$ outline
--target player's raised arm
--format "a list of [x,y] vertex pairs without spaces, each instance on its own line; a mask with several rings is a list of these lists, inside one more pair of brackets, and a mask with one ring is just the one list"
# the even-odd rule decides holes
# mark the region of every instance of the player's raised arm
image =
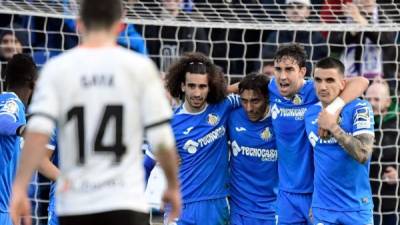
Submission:
[[345,80],[346,84],[345,87],[339,96],[329,105],[328,106],[326,110],[332,114],[338,113],[343,109],[344,105],[359,97],[361,97],[368,87],[369,83],[368,79],[367,79],[363,77],[354,77],[350,78],[346,78]]

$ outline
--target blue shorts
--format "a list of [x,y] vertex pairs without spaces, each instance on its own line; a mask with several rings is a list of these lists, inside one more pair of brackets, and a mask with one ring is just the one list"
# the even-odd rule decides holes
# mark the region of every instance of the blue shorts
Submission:
[[347,212],[328,210],[317,208],[313,208],[313,215],[314,225],[336,225],[340,224],[349,225],[373,225],[373,214],[372,210],[355,211]]
[[59,225],[59,222],[58,217],[55,212],[56,211],[50,210],[49,209],[48,216],[48,225]]
[[283,191],[279,191],[277,198],[277,207],[278,223],[276,224],[283,225],[287,224],[296,225],[312,225],[309,215],[312,199],[312,194],[306,194],[292,193]]
[[276,219],[270,220],[255,218],[242,215],[235,213],[231,213],[230,225],[251,225],[276,225]]
[[7,212],[4,212],[0,213],[0,224],[3,225],[13,225],[12,222],[10,214]]
[[[177,225],[229,225],[229,206],[227,198],[220,198],[218,199],[206,200],[202,201],[194,202],[183,204],[180,218],[177,219],[176,222]],[[168,209],[166,209],[166,213],[164,215],[164,224],[167,224],[168,213]]]

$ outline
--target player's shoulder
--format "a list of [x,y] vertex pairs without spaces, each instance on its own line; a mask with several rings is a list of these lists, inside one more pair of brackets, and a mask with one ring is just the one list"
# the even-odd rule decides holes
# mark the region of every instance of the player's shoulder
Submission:
[[317,102],[317,103],[310,105],[307,109],[305,113],[305,117],[311,116],[320,112],[322,108],[322,104],[321,102]]
[[136,69],[143,70],[155,69],[156,67],[153,61],[147,56],[119,46],[114,49],[117,56],[118,56],[118,60],[122,60],[120,62],[125,65],[132,68]]
[[14,102],[14,103],[19,105],[23,105],[22,101],[19,98],[15,93],[11,92],[2,92],[0,95],[0,105],[1,103],[5,104],[9,102]]
[[244,111],[243,107],[239,106],[241,107],[236,108],[231,111],[230,110],[229,117],[230,119],[228,120],[235,122],[233,121],[237,121],[237,120],[245,115],[245,111]]

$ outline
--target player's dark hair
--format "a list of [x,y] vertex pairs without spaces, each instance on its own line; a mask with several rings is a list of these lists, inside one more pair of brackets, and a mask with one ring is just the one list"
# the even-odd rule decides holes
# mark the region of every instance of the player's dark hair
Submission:
[[32,89],[35,80],[37,79],[37,69],[35,64],[33,60],[30,56],[22,54],[15,54],[9,61],[6,67],[5,72],[5,81],[7,89],[14,88],[18,88],[25,87],[32,84]]
[[207,98],[207,102],[212,104],[220,102],[221,100],[225,98],[227,94],[226,89],[227,85],[222,70],[214,64],[212,62],[208,57],[201,53],[197,52],[184,54],[179,60],[170,67],[165,77],[166,87],[172,97],[183,99],[185,95],[181,88],[182,83],[185,83],[186,75],[187,72],[191,73],[202,74],[209,76],[208,77],[209,92]]
[[80,11],[80,17],[86,29],[90,30],[97,29],[105,29],[110,28],[113,24],[121,19],[123,11],[123,6],[121,0],[81,0]]
[[336,69],[342,77],[343,76],[344,76],[345,67],[343,63],[339,60],[335,58],[331,57],[327,57],[320,60],[316,63],[316,68],[327,69]]
[[290,58],[294,60],[300,68],[305,67],[306,67],[307,54],[303,46],[300,45],[296,43],[293,44],[283,45],[279,47],[275,54],[274,59],[275,62],[279,62],[284,59]]
[[253,90],[258,93],[262,94],[267,100],[269,96],[268,86],[269,82],[269,78],[266,75],[254,73],[251,73],[242,79],[239,84],[239,94],[246,90]]

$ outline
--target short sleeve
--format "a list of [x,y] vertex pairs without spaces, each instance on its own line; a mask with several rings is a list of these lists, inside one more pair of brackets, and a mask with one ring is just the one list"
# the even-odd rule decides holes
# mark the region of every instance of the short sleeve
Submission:
[[227,100],[226,100],[230,106],[232,108],[230,109],[235,109],[240,107],[240,96],[235,94],[231,94],[227,96]]
[[42,71],[40,75],[34,91],[31,104],[29,107],[28,112],[32,115],[30,120],[28,124],[28,130],[42,132],[50,134],[52,133],[57,119],[58,119],[59,105],[60,99],[58,99],[58,95],[61,90],[57,90],[56,81],[57,76],[60,72],[54,64],[46,64]]
[[374,135],[374,123],[373,112],[370,104],[366,102],[359,102],[361,103],[357,103],[354,109],[353,114],[353,136],[354,136],[366,133],[373,135]]
[[144,66],[143,70],[146,71],[146,78],[142,86],[141,108],[141,113],[145,128],[149,128],[165,122],[169,122],[172,116],[172,111],[166,96],[164,88],[158,72],[154,64],[149,61],[145,61],[147,62]]
[[23,112],[23,110],[18,103],[16,99],[9,99],[2,105],[0,105],[0,115],[8,115],[12,117],[15,123],[18,119],[18,116],[22,109]]

